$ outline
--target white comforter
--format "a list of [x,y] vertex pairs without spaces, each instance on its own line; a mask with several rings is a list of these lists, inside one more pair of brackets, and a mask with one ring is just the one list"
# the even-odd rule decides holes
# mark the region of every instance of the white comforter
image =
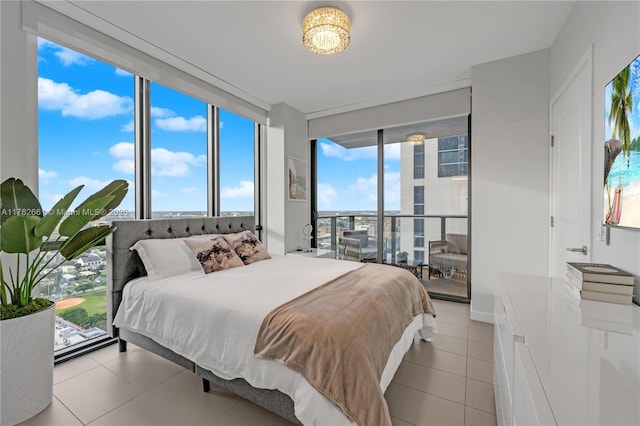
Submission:
[[[196,273],[156,280],[142,278],[128,284],[124,289],[123,300],[114,319],[114,325],[144,335],[225,379],[243,378],[254,387],[280,390],[294,400],[296,417],[305,425],[348,425],[353,424],[337,407],[317,391],[300,375],[277,361],[265,360],[254,357],[253,349],[262,320],[272,309],[334,278],[359,267],[361,263],[294,256],[281,256],[273,255],[272,259],[245,266],[204,275]],[[425,340],[435,334],[435,323],[431,315],[420,315],[415,318],[393,350],[381,380],[383,390],[387,388],[417,330]]]

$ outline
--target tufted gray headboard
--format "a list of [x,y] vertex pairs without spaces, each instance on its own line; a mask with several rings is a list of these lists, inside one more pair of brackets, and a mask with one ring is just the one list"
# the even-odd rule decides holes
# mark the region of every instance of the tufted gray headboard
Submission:
[[188,237],[192,235],[233,233],[248,230],[254,231],[255,227],[255,216],[184,218],[133,220],[126,220],[113,222],[117,227],[116,231],[106,239],[107,260],[107,329],[114,338],[116,333],[112,326],[112,322],[122,298],[122,290],[130,280],[146,275],[146,271],[137,253],[128,249],[138,240],[155,238],[159,239]]

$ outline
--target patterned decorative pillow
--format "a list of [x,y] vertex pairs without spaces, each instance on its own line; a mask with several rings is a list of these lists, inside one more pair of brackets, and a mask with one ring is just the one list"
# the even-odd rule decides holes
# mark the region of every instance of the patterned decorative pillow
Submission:
[[254,234],[251,231],[247,230],[242,232],[234,234],[223,234],[226,240],[235,251],[242,261],[247,265],[261,260],[270,259],[270,255]]
[[245,265],[241,259],[240,259],[234,250],[221,235],[209,239],[188,238],[184,240],[187,245],[195,256],[206,274]]

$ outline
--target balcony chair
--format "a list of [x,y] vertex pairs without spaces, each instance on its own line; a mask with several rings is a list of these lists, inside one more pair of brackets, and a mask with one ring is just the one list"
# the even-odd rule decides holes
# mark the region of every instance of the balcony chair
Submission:
[[448,280],[453,279],[466,283],[468,264],[468,240],[467,235],[449,233],[445,235],[445,240],[429,241],[429,280],[432,276],[443,278]]
[[375,237],[368,236],[368,230],[344,230],[338,240],[339,259],[355,261],[375,261],[377,254],[377,245]]

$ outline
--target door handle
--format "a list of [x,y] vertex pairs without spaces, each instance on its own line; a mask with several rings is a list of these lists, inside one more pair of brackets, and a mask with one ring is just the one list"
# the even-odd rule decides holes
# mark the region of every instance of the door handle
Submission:
[[575,248],[566,248],[567,251],[574,252],[579,252],[583,254],[583,255],[587,255],[588,251],[587,246],[581,246],[583,247]]

